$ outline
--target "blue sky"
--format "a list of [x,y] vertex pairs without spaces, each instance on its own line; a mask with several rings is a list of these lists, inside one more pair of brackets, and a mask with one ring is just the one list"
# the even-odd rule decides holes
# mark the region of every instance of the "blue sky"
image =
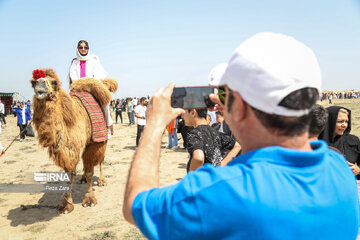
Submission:
[[119,90],[113,97],[137,96],[152,95],[156,89],[174,81],[178,86],[193,85],[206,85],[208,73],[216,64],[228,61],[234,49],[243,41],[258,32],[269,31],[291,35],[309,46],[317,54],[323,77],[323,89],[360,89],[360,73],[359,69],[360,57],[360,2],[353,0],[305,0],[299,1],[279,0],[263,1],[221,0],[197,0],[167,1],[147,0],[109,1],[31,0],[0,0],[0,91],[11,92],[16,91],[28,99],[32,98],[33,93],[29,82],[32,70],[36,68],[53,68],[62,80],[64,89],[68,89],[67,75],[71,60],[75,57],[76,45],[81,38],[89,42],[91,52],[99,56],[102,64],[109,74],[119,82]]

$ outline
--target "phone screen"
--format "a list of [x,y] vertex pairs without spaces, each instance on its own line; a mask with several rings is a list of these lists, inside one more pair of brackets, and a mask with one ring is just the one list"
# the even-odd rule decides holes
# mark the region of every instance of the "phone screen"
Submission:
[[199,109],[214,107],[215,104],[209,99],[209,94],[214,93],[214,88],[212,87],[178,87],[174,88],[173,93],[171,99],[171,106],[175,108],[192,109],[192,108]]

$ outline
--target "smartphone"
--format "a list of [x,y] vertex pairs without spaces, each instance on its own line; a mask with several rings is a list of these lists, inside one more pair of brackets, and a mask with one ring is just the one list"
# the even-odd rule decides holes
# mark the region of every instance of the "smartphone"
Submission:
[[203,109],[207,108],[214,107],[215,104],[210,100],[209,95],[209,94],[214,93],[214,87],[205,86],[205,87],[201,86],[203,87],[175,87],[171,98],[171,106],[174,108],[193,109]]

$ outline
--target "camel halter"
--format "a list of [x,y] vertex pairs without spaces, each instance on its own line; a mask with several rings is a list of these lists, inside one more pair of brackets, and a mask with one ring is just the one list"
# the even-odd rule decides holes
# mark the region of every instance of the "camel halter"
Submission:
[[48,85],[49,91],[49,95],[53,92],[53,88],[51,84],[47,78],[45,78],[46,82],[47,87]]

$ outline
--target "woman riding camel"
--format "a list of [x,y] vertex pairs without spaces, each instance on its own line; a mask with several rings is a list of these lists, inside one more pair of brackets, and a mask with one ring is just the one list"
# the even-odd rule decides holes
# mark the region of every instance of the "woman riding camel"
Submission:
[[[77,45],[76,53],[77,57],[72,60],[69,72],[70,85],[75,81],[81,78],[90,77],[98,80],[102,80],[106,78],[108,74],[103,67],[100,62],[99,58],[95,55],[90,53],[89,46],[88,42],[84,40],[80,40]],[[109,138],[111,137],[110,130],[113,124],[113,121],[111,117],[109,105],[103,109],[107,125],[109,129]]]

